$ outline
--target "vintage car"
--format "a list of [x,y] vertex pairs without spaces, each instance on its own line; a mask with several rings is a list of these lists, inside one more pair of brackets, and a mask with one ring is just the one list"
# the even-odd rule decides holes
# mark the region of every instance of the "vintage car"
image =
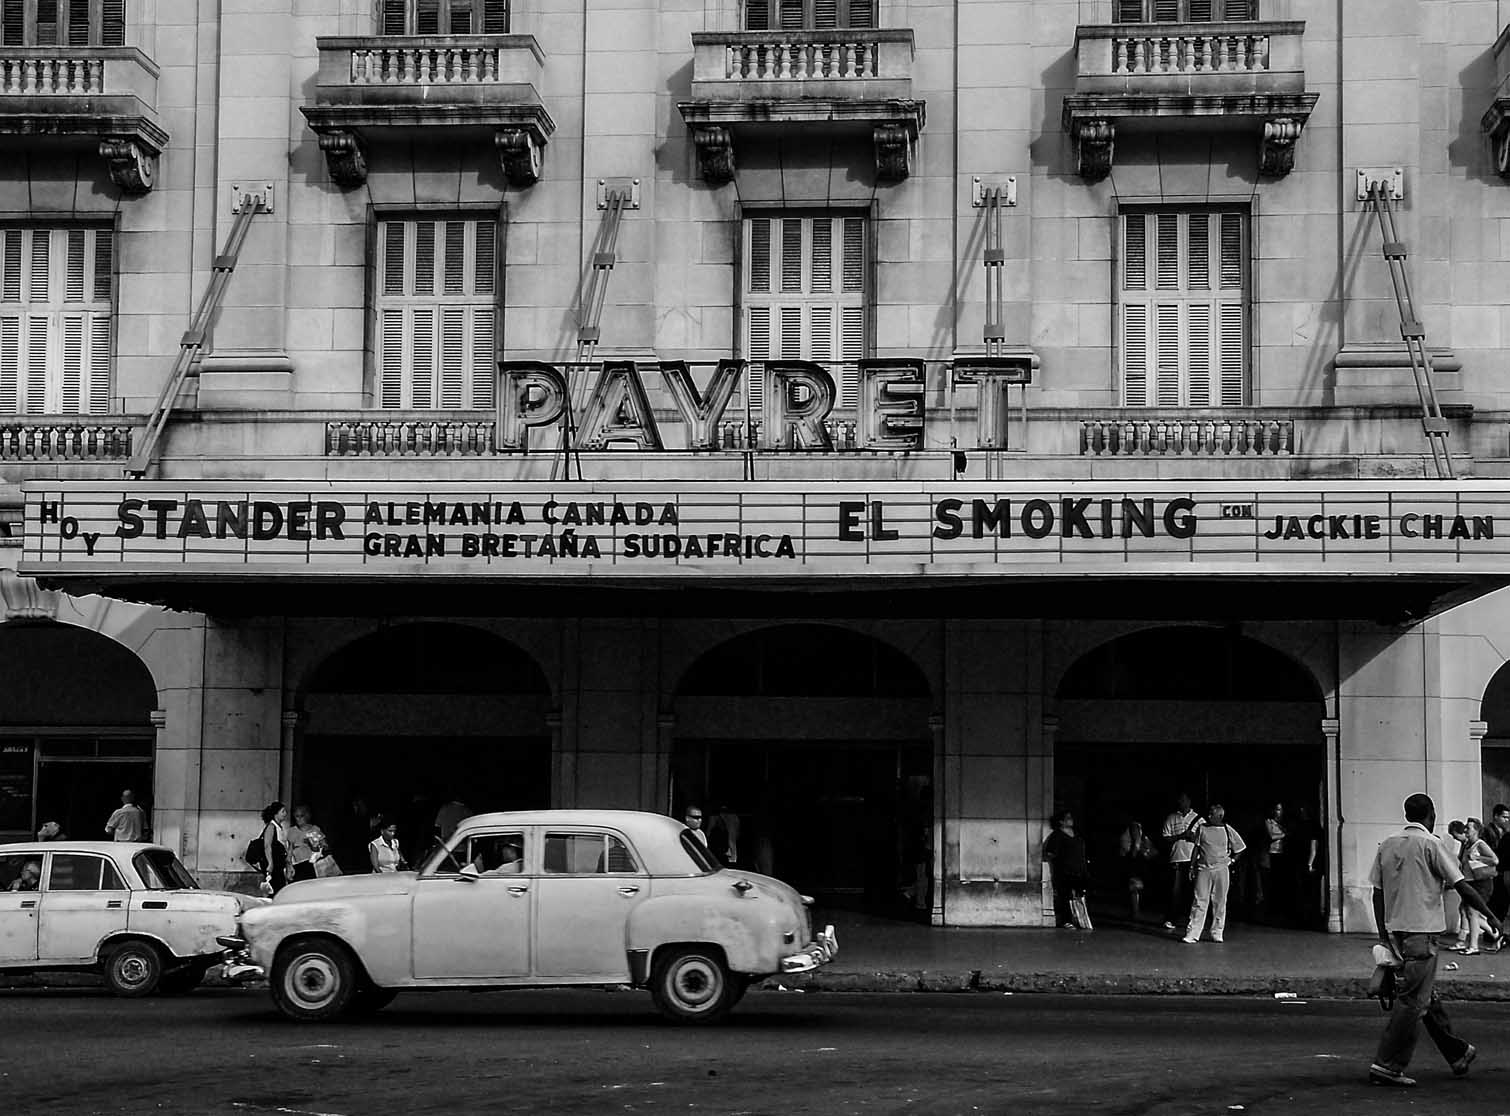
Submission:
[[677,1022],[709,1022],[726,1014],[753,981],[769,975],[813,970],[838,952],[832,927],[813,935],[806,898],[774,878],[720,867],[701,842],[677,821],[657,814],[622,811],[538,811],[479,815],[468,819],[413,872],[345,876],[290,884],[268,905],[243,914],[240,937],[221,939],[230,948],[248,947],[252,962],[267,970],[275,1005],[293,1020],[324,1020],[352,1010],[376,1010],[407,989],[622,985],[648,987],[658,1009]]
[[110,990],[124,997],[186,992],[199,984],[210,967],[229,958],[217,939],[233,931],[242,913],[268,900],[231,893],[202,890],[170,848],[148,843],[65,841],[0,845],[0,969],[83,969],[101,971]]

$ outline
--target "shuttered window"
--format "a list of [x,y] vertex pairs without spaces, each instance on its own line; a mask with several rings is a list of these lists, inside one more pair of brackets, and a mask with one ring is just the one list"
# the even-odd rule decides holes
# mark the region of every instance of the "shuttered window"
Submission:
[[380,0],[378,17],[380,34],[401,36],[503,34],[509,31],[509,0]]
[[858,406],[858,360],[865,355],[866,323],[866,220],[857,216],[781,214],[746,218],[744,225],[743,351],[750,364],[747,387],[750,409],[757,413],[763,405],[764,362],[772,358],[813,360],[827,366],[839,391],[838,406],[852,408]]
[[745,30],[872,28],[876,26],[876,0],[745,0]]
[[493,407],[497,341],[497,221],[458,214],[449,218],[381,220],[377,228],[375,332],[376,365],[375,386],[378,407],[392,409],[483,409]]
[[0,0],[0,46],[124,46],[125,0]]
[[111,229],[72,227],[9,227],[0,229],[0,414],[103,414],[110,409],[112,358],[113,263],[114,241]]
[[1118,22],[1183,22],[1248,21],[1257,19],[1258,0],[1116,0],[1115,13]]
[[1247,405],[1249,399],[1248,378],[1247,215],[1244,211],[1212,210],[1185,212],[1148,210],[1125,212],[1122,217],[1121,274],[1119,286],[1120,352],[1123,404],[1129,407],[1160,406],[1214,407]]

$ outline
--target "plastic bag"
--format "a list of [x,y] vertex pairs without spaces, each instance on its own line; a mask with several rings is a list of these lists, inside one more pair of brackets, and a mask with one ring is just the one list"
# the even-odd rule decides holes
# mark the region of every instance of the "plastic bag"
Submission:
[[324,878],[342,875],[342,871],[333,856],[327,853],[316,857],[313,861],[317,878]]

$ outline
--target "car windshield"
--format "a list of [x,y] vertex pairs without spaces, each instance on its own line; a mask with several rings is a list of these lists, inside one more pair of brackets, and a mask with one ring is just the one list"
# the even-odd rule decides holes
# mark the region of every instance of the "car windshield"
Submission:
[[720,870],[720,865],[712,854],[693,833],[690,829],[684,829],[680,835],[681,845],[697,866],[701,872],[708,873]]
[[197,889],[199,885],[174,854],[166,850],[154,849],[138,853],[132,860],[147,889],[156,890],[187,889]]

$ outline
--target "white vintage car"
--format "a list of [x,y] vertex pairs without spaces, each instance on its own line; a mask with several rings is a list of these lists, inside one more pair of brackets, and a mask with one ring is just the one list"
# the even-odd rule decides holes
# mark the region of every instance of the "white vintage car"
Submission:
[[648,987],[659,1010],[679,1022],[708,1022],[726,1014],[752,982],[769,975],[809,971],[831,960],[838,950],[832,927],[813,935],[805,897],[774,878],[720,867],[700,842],[677,821],[657,814],[621,811],[538,811],[472,816],[414,872],[345,876],[290,884],[268,905],[244,913],[240,937],[221,940],[230,948],[248,947],[252,961],[268,971],[272,995],[283,1014],[298,1020],[325,1020],[348,1010],[377,1010],[400,990],[430,988],[629,985]]
[[0,969],[85,969],[102,971],[108,987],[119,995],[131,997],[188,991],[201,982],[210,967],[228,958],[217,939],[233,931],[242,913],[268,900],[231,893],[202,890],[170,848],[147,843],[66,841],[0,845]]

